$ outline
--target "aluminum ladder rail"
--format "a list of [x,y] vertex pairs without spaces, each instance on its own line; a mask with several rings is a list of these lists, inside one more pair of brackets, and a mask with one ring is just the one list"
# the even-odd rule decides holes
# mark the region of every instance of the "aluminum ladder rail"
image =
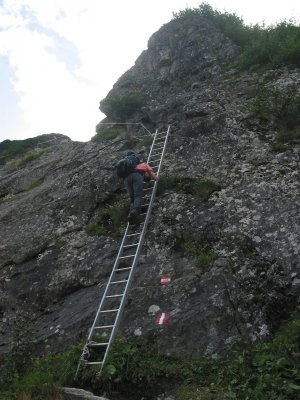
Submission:
[[[141,220],[138,225],[133,225],[128,222],[113,268],[109,278],[88,337],[82,351],[75,377],[76,380],[82,365],[100,365],[100,374],[117,331],[121,319],[130,285],[143,242],[152,209],[158,182],[152,182],[148,184],[144,182],[142,210],[140,216]],[[170,125],[166,131],[159,133],[155,132],[147,161],[155,173],[159,176],[166,147],[170,131]]]

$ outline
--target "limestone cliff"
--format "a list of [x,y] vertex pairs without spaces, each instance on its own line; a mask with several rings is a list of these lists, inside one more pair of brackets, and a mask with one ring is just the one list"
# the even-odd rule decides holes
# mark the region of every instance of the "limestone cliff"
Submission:
[[[85,336],[91,324],[120,243],[120,226],[111,214],[103,212],[126,204],[127,198],[121,183],[113,177],[112,166],[121,154],[130,148],[145,155],[147,148],[135,125],[113,125],[113,122],[143,123],[151,132],[171,125],[171,135],[162,171],[168,177],[161,181],[161,192],[157,197],[143,251],[135,276],[121,329],[126,337],[139,343],[154,341],[167,353],[187,356],[212,355],[222,352],[224,346],[237,340],[263,341],[271,337],[278,328],[281,320],[288,317],[299,305],[300,280],[299,261],[300,244],[299,161],[299,142],[278,146],[278,128],[275,108],[269,107],[271,117],[262,120],[255,111],[258,99],[251,94],[251,90],[279,90],[282,96],[300,92],[300,70],[285,68],[260,72],[239,72],[234,65],[241,50],[208,20],[200,16],[191,16],[165,25],[150,38],[147,50],[142,53],[133,67],[118,80],[100,107],[107,117],[97,128],[97,137],[104,140],[86,143],[68,142],[53,146],[34,160],[21,166],[14,163],[0,167],[0,219],[1,223],[0,264],[0,311],[1,315],[0,344],[2,351],[6,351],[10,342],[14,319],[26,311],[30,314],[36,338],[37,352],[63,350]],[[168,324],[160,329],[155,324],[155,311],[160,310],[170,313]],[[161,275],[172,275],[172,284],[160,286]],[[215,188],[205,194],[200,190],[204,181]],[[118,129],[116,138],[106,136],[110,129]],[[93,226],[102,227],[97,236],[91,234]]]

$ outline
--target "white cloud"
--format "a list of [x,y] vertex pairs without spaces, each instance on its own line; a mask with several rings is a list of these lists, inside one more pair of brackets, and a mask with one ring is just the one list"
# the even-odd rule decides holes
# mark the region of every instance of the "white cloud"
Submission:
[[[19,98],[18,104],[19,114],[7,116],[22,121],[22,130],[17,123],[18,131],[0,132],[0,138],[23,138],[49,132],[60,132],[68,135],[75,140],[88,140],[95,134],[95,125],[104,117],[98,109],[99,101],[104,98],[115,82],[134,62],[146,45],[150,36],[172,17],[172,12],[187,7],[197,7],[202,1],[182,0],[108,0],[4,0],[0,10],[0,55],[8,58],[14,75],[13,86]],[[298,1],[286,0],[284,4],[271,1],[257,1],[245,2],[229,0],[212,0],[208,2],[214,7],[244,16],[246,22],[255,22],[264,20],[268,23],[292,17],[297,19],[300,7]]]

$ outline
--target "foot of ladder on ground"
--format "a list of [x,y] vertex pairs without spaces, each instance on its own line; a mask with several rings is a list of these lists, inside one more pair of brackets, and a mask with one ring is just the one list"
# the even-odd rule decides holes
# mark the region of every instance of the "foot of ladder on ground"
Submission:
[[[100,366],[100,374],[106,359],[109,351],[112,344],[121,319],[130,285],[142,246],[147,227],[149,221],[154,200],[158,182],[157,181],[149,183],[145,183],[143,189],[144,195],[143,197],[145,204],[142,205],[142,211],[140,215],[141,220],[138,225],[133,225],[128,223],[110,276],[105,289],[93,323],[79,361],[75,377],[76,380],[79,376],[80,368],[85,365],[96,365]],[[167,131],[159,133],[157,131],[153,136],[153,140],[147,162],[159,176],[162,163],[170,131],[170,126]],[[121,272],[126,272],[124,277]],[[125,254],[129,252],[132,254]]]

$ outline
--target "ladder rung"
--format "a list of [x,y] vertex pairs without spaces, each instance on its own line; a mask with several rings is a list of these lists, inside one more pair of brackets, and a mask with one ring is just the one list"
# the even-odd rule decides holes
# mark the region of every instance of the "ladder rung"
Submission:
[[125,294],[118,294],[116,295],[108,295],[104,297],[106,298],[112,298],[121,297]]
[[127,235],[125,236],[128,237],[139,235],[142,233],[140,232],[136,233]]
[[132,268],[133,267],[124,267],[126,268],[116,269],[115,272],[119,272],[128,270]]
[[125,283],[129,281],[127,280],[122,280],[118,281],[110,282],[110,284],[114,284]]
[[148,188],[144,188],[143,191],[153,190],[152,189],[154,188],[152,187]]
[[99,312],[101,313],[107,313],[116,312],[120,309],[113,309],[111,310],[103,310]]
[[119,257],[119,259],[123,259],[135,257],[136,254],[132,254],[134,255],[130,255]]
[[125,245],[123,246],[124,250],[126,248],[130,248],[138,245],[140,243],[133,243],[135,244]]
[[162,135],[167,136],[167,131],[162,131],[164,132],[159,132],[161,133],[157,132],[156,137],[159,135]]
[[100,365],[104,363],[102,362],[91,362],[85,361],[85,364],[88,365]]
[[113,325],[105,325],[103,326],[97,326],[93,329],[105,329],[112,328],[115,326]]
[[[153,149],[153,152],[151,153],[149,158],[153,157],[154,155],[157,156],[161,156],[162,154],[162,152],[163,148],[157,148]],[[157,153],[159,154],[156,154]]]
[[110,343],[108,342],[102,343],[92,342],[91,343],[87,343],[87,346],[90,347],[106,346]]

